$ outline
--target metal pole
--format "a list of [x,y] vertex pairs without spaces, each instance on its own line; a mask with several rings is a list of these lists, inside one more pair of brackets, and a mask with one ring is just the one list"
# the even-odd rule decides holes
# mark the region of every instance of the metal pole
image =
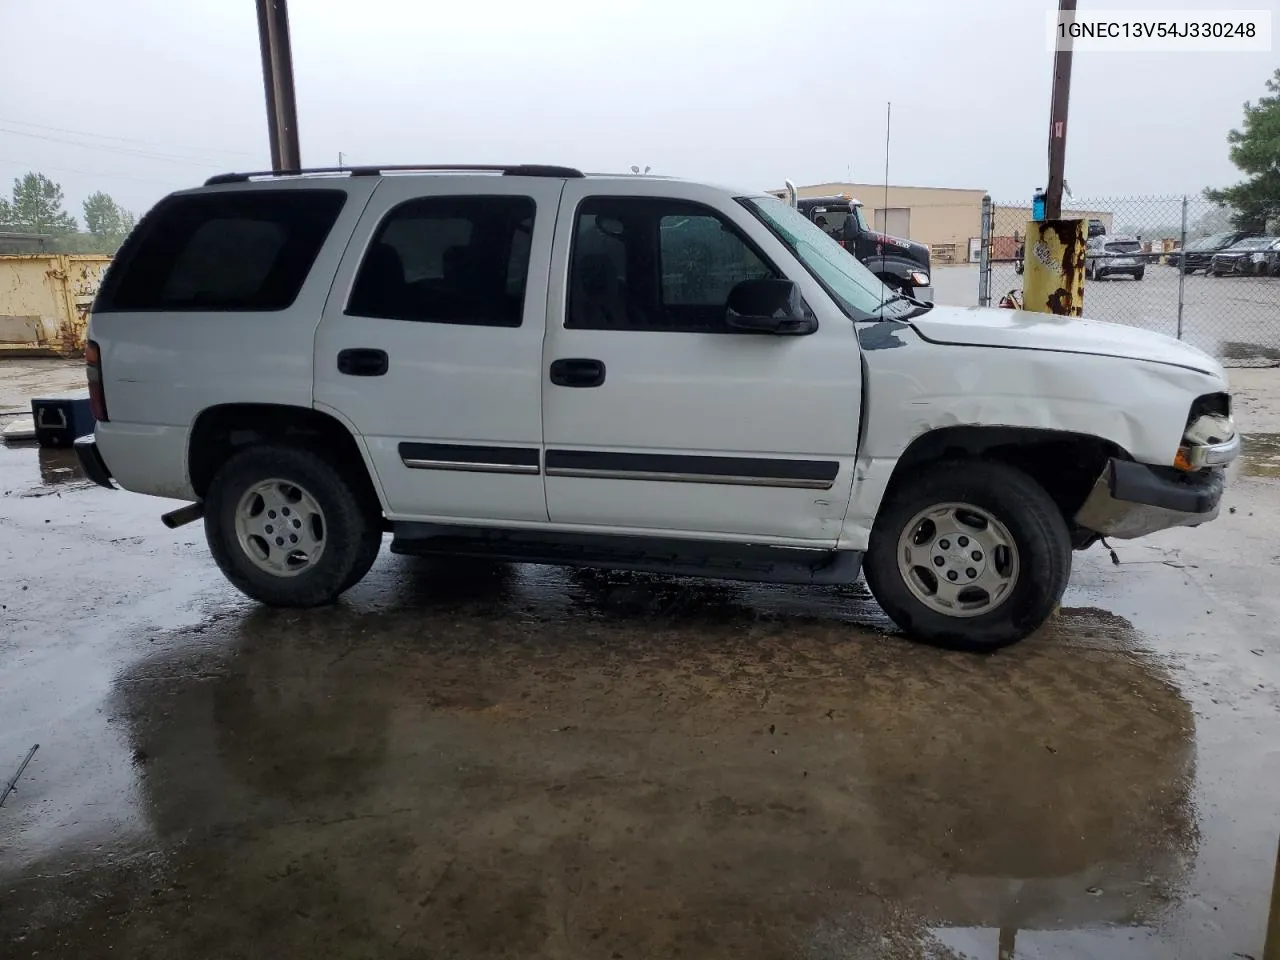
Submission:
[[257,0],[259,35],[271,152],[272,167],[274,171],[295,170],[301,167],[287,7],[287,0]]
[[991,269],[990,254],[994,208],[989,194],[982,198],[980,236],[979,281],[978,302],[981,307],[990,307],[990,273]]
[[1183,336],[1185,269],[1185,261],[1187,245],[1188,215],[1188,198],[1184,195],[1182,199],[1181,216],[1180,255],[1178,259],[1179,267],[1177,319],[1177,339],[1181,340]]
[[[1064,179],[1067,124],[1072,64],[1072,39],[1069,34],[1064,40],[1059,40],[1060,48],[1055,52],[1049,140],[1049,176],[1046,194],[1046,220],[1060,219]],[[1059,0],[1059,14],[1074,14],[1077,0]]]

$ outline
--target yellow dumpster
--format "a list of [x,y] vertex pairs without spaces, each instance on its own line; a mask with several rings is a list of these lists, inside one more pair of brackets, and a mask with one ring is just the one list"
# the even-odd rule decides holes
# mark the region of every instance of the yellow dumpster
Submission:
[[0,255],[0,356],[37,356],[78,357],[84,352],[89,309],[111,258],[105,255],[34,254],[30,255]]

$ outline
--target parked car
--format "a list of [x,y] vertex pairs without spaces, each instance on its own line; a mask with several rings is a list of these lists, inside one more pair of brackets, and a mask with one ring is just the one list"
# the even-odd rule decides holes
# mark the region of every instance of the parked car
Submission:
[[1022,639],[1050,617],[1068,581],[1073,548],[1214,519],[1223,493],[1224,469],[1239,453],[1223,368],[1198,348],[1137,328],[1008,310],[933,306],[888,288],[805,215],[777,198],[662,178],[586,176],[564,167],[370,169],[223,175],[162,200],[127,238],[93,303],[86,360],[96,430],[76,443],[86,473],[99,484],[191,502],[164,517],[169,527],[202,518],[212,557],[236,588],[266,604],[301,608],[330,603],[365,577],[389,531],[392,553],[460,556],[786,583],[849,584],[862,572],[885,611],[913,637],[983,651]]
[[1089,240],[1086,247],[1086,279],[1098,280],[1117,275],[1127,275],[1136,280],[1142,280],[1145,272],[1145,260],[1142,255],[1142,244],[1136,237],[1128,235],[1100,235]]
[[1185,274],[1192,275],[1198,270],[1209,271],[1214,253],[1224,250],[1251,235],[1246,231],[1226,231],[1200,238],[1189,242],[1184,251],[1176,251],[1167,258],[1169,265],[1182,269]]
[[1272,237],[1249,237],[1215,254],[1211,260],[1210,271],[1213,276],[1238,275],[1254,275],[1259,276],[1280,275],[1280,239]]

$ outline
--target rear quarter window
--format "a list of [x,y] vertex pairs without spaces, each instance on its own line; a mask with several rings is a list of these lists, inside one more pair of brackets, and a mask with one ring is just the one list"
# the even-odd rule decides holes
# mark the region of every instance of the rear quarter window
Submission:
[[133,311],[273,311],[286,309],[294,302],[347,197],[342,190],[293,190],[225,192],[170,197],[162,201],[143,219],[109,270],[93,306],[94,313]]

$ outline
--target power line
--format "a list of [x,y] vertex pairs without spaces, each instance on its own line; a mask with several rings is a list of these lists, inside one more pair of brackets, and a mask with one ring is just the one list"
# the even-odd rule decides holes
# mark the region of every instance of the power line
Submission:
[[36,139],[65,144],[93,150],[166,162],[220,169],[228,165],[225,162],[211,159],[160,153],[104,144],[90,143],[68,138],[22,131],[0,126],[0,132]]
[[50,170],[64,173],[68,172],[98,177],[105,179],[126,179],[155,185],[159,182],[155,176],[146,177],[100,170],[91,170],[24,161],[7,158],[0,158],[0,164],[11,164],[16,167],[22,167],[39,172]]
[[203,166],[207,169],[222,169],[229,165],[226,160],[215,160],[210,157],[185,156],[176,154],[162,154],[149,150],[135,150],[131,147],[122,147],[114,146],[109,143],[88,143],[68,137],[56,137],[48,133],[30,133],[26,131],[17,131],[9,127],[0,127],[0,133],[9,133],[19,137],[30,137],[34,140],[45,140],[55,143],[66,143],[70,146],[81,147],[85,150],[98,150],[125,156],[136,156],[146,160],[158,160],[171,164],[185,164],[189,166]]
[[[160,148],[165,150],[172,149],[172,145],[140,139],[108,135],[85,131],[0,117],[0,123],[13,126],[29,127],[41,130],[93,138]],[[258,153],[249,151],[229,150],[219,149],[220,154],[250,157],[259,157]]]

